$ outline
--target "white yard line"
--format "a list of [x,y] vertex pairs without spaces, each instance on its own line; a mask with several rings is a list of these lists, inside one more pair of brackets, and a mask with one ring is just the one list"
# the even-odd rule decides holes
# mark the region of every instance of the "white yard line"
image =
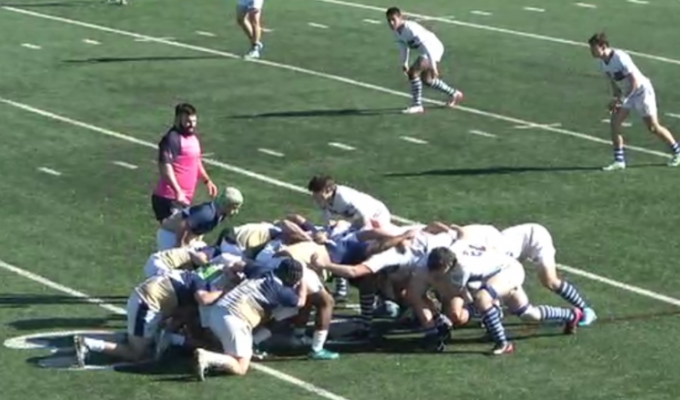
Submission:
[[[583,41],[579,41],[532,33],[482,24],[460,21],[445,17],[437,17],[405,11],[409,16],[419,19],[433,21],[492,32],[557,43],[570,45],[587,48],[588,44]],[[342,6],[369,10],[384,13],[385,8],[372,5],[342,0],[309,0],[313,1]],[[639,57],[672,64],[680,65],[680,59],[675,59],[626,49],[622,49],[632,55]]]
[[561,127],[562,125],[561,123],[557,122],[558,123],[540,124],[520,125],[514,126],[514,129],[521,130],[532,129],[550,127],[556,128],[557,127]]
[[672,113],[666,113],[665,115],[672,118],[676,118],[680,119],[680,114]]
[[344,150],[350,151],[355,150],[355,147],[342,143],[336,142],[329,142],[328,145],[332,147],[338,148]]
[[467,131],[471,134],[491,138],[495,138],[498,136],[484,131],[474,129]]
[[50,175],[57,176],[61,176],[62,174],[62,173],[53,169],[45,167],[41,167],[37,168],[39,171]]
[[425,140],[420,139],[408,136],[401,136],[400,139],[401,139],[408,142],[416,144],[426,144],[429,143]]
[[[48,279],[39,275],[15,266],[0,260],[0,268],[41,284],[52,289],[66,294],[75,298],[81,299],[86,302],[100,307],[115,314],[121,315],[125,315],[126,311],[122,308],[109,303],[102,299],[90,296],[87,294]],[[298,387],[317,396],[330,400],[349,400],[312,384],[301,380],[292,376],[258,363],[251,363],[250,367]]]
[[[117,132],[63,116],[21,103],[0,97],[0,102],[13,107],[57,121],[70,125],[75,126],[107,136],[152,149],[157,151],[157,144],[139,139],[132,136]],[[558,265],[558,268],[572,274],[581,276],[585,278],[618,288],[670,304],[680,306],[680,300],[652,291],[617,281],[580,269],[564,265]],[[248,177],[279,187],[303,194],[310,195],[304,187],[299,186],[239,167],[212,159],[204,159],[204,163],[219,168]],[[393,215],[393,220],[398,223],[414,225],[418,222],[399,216]]]
[[[64,23],[96,30],[145,40],[162,44],[235,59],[243,60],[241,55],[213,49],[145,35],[94,24],[17,8],[5,6],[3,9],[21,14]],[[364,82],[340,76],[316,71],[291,65],[260,59],[252,59],[244,61],[286,70],[343,83],[404,98],[411,99],[411,94]],[[491,112],[458,105],[455,110],[502,121],[517,125],[534,125],[543,130],[604,144],[611,145],[610,141],[602,138],[570,130],[545,126],[538,123]],[[666,153],[641,147],[625,145],[625,149],[663,157],[670,158]],[[445,106],[444,102],[427,98],[422,98],[425,103]]]
[[284,154],[270,149],[264,148],[258,148],[258,151],[265,154],[277,157],[284,157]]
[[128,163],[123,161],[113,161],[112,163],[115,165],[128,169],[133,170],[137,169],[138,167],[137,165]]

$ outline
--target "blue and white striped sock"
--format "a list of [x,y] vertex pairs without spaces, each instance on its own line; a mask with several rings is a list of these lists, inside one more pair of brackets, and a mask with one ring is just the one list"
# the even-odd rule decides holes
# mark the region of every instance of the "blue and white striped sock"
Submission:
[[360,294],[360,318],[363,322],[367,324],[367,325],[371,323],[373,318],[374,310],[375,294]]
[[410,80],[412,99],[412,106],[422,106],[422,83],[421,78],[417,77]]
[[568,322],[574,319],[575,316],[573,310],[566,308],[542,305],[537,307],[540,313],[541,320],[546,321],[559,321]]
[[457,90],[450,86],[442,80],[437,78],[431,81],[430,86],[431,87],[450,96],[454,94]]
[[623,148],[615,148],[614,151],[614,158],[615,162],[625,162],[625,159],[624,152]]
[[335,277],[335,293],[340,296],[344,297],[347,296],[348,290],[348,282],[346,278],[339,277]]
[[495,307],[492,307],[482,313],[482,321],[486,330],[489,335],[496,344],[503,344],[507,342],[507,339],[504,328],[502,324],[499,309]]
[[565,300],[575,307],[582,309],[587,307],[586,303],[577,289],[573,285],[566,281],[562,281],[561,285],[559,287],[555,292]]
[[679,142],[674,142],[670,147],[673,155],[677,155],[680,154],[680,144],[677,143]]

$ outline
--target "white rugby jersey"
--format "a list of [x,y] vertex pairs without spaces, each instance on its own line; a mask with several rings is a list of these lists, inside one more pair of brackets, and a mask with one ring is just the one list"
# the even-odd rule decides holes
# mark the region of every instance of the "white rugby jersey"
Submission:
[[400,47],[402,59],[402,64],[406,64],[408,62],[409,50],[417,50],[423,55],[429,55],[433,50],[443,48],[443,45],[436,35],[418,23],[413,21],[405,21],[401,27],[393,31],[397,42]]
[[[624,95],[630,91],[630,80],[627,79],[628,75],[633,75],[635,79],[639,82],[639,86],[635,92],[640,92],[644,91],[645,87],[650,84],[650,80],[642,73],[632,60],[629,54],[624,51],[617,49],[613,49],[611,57],[609,61],[598,59],[600,70],[615,82],[616,86],[622,91]],[[632,96],[637,93],[631,93]]]
[[449,272],[452,283],[458,287],[465,287],[468,283],[478,281],[484,281],[502,270],[517,261],[511,257],[495,251],[486,251],[475,246],[464,240],[459,240],[450,248],[456,255],[457,262],[454,268]]
[[341,185],[336,185],[336,189],[334,193],[327,203],[323,205],[324,219],[326,223],[335,215],[341,216],[342,218],[353,221],[365,218],[372,219],[379,219],[389,213],[385,204],[369,195],[349,187]]

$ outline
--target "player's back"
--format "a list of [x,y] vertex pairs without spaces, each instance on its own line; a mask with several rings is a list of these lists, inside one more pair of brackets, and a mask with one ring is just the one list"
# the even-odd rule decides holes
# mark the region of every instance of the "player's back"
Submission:
[[470,225],[467,225],[462,228],[463,229],[466,240],[472,244],[490,250],[497,250],[502,248],[503,237],[500,231],[495,227],[491,225],[479,224],[474,224]]
[[193,266],[192,260],[190,254],[193,248],[187,247],[183,247],[179,248],[176,248],[160,251],[154,254],[159,259],[168,267],[172,269],[188,269]]
[[418,49],[423,45],[427,46],[431,44],[442,44],[434,33],[415,21],[405,21],[403,25],[400,29],[394,31],[398,41],[402,43],[407,47],[413,49]]
[[178,306],[189,304],[192,300],[192,294],[190,282],[191,279],[188,271],[172,271],[165,275],[160,275],[149,278],[136,287],[134,291],[148,306],[152,310],[168,315],[172,313]]
[[223,296],[215,303],[215,307],[223,307],[231,314],[243,320],[252,328],[256,327],[265,319],[266,315],[278,305],[281,297],[281,292],[286,289],[276,277],[272,274],[266,274],[263,278],[249,279],[244,281]]
[[340,215],[346,218],[354,218],[359,210],[367,210],[371,214],[376,214],[387,208],[382,202],[371,196],[365,193],[344,185],[337,185],[335,194],[328,208],[330,212]]

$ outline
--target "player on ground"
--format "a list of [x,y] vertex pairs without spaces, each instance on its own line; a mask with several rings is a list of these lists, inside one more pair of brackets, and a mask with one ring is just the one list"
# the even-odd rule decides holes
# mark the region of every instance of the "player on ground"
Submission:
[[172,315],[181,307],[194,305],[190,283],[190,273],[176,271],[165,275],[154,276],[146,280],[134,289],[127,302],[127,341],[123,343],[116,343],[78,335],[74,336],[77,360],[80,367],[84,367],[87,355],[91,351],[103,353],[130,361],[139,361],[145,358],[149,353],[150,346],[160,329],[161,322]]
[[192,241],[201,236],[212,231],[226,218],[235,215],[239,210],[243,202],[243,196],[239,190],[231,187],[227,187],[219,193],[214,200],[186,208],[180,212],[175,214],[163,221],[157,232],[157,247],[159,251],[177,247],[181,247],[189,245]]
[[256,327],[277,307],[303,307],[306,302],[306,285],[300,284],[303,274],[303,266],[295,260],[285,259],[271,274],[259,279],[246,280],[228,293],[200,290],[195,293],[199,304],[214,304],[209,312],[209,326],[222,343],[222,354],[198,348],[195,352],[196,370],[199,380],[205,380],[205,372],[209,367],[237,375],[244,375],[248,370],[253,351],[253,343],[252,330]]
[[[395,36],[400,49],[402,66],[403,71],[408,78],[411,86],[412,100],[411,106],[405,109],[402,113],[411,114],[424,113],[422,102],[422,87],[423,81],[430,87],[448,95],[447,106],[452,107],[461,102],[464,96],[462,92],[453,88],[439,78],[439,70],[438,66],[444,53],[444,46],[435,34],[425,28],[417,22],[406,20],[399,8],[393,7],[386,10],[386,19]],[[410,50],[417,50],[420,54],[409,67],[409,56]]]
[[261,19],[263,4],[264,0],[237,0],[236,15],[238,25],[242,28],[250,42],[251,46],[250,51],[244,56],[247,58],[260,58],[264,46],[261,40],[262,34]]
[[456,241],[453,246],[436,248],[431,251],[427,260],[429,282],[442,297],[444,308],[450,310],[449,317],[455,325],[466,324],[469,318],[468,310],[464,307],[465,299],[470,297],[467,287],[471,283],[478,282],[482,287],[472,295],[475,307],[482,315],[482,321],[487,332],[496,344],[490,353],[495,356],[514,352],[514,345],[507,339],[501,319],[500,310],[493,303],[497,300],[502,300],[514,314],[525,320],[536,321],[559,321],[565,323],[565,333],[572,334],[583,314],[579,308],[570,309],[548,306],[532,306],[522,287],[525,276],[524,269],[518,261],[506,255],[476,249],[468,244],[463,238]]
[[627,52],[610,47],[608,39],[604,33],[599,33],[592,36],[588,41],[592,56],[599,59],[599,69],[606,74],[610,81],[613,97],[609,104],[612,143],[614,152],[614,162],[602,169],[606,171],[620,170],[625,169],[626,165],[624,153],[624,140],[622,134],[622,125],[629,115],[631,110],[635,110],[641,117],[649,131],[657,136],[669,146],[672,157],[667,166],[675,167],[680,165],[680,146],[667,128],[660,124],[654,88],[650,80],[640,71]]
[[[318,175],[311,178],[308,184],[308,189],[311,193],[316,203],[323,211],[324,224],[328,225],[335,215],[352,222],[352,228],[360,230],[378,227],[391,227],[391,214],[384,203],[367,194],[346,186],[337,184],[331,176],[325,175]],[[338,277],[336,283],[335,300],[343,300],[347,294],[348,286],[346,278]]]

